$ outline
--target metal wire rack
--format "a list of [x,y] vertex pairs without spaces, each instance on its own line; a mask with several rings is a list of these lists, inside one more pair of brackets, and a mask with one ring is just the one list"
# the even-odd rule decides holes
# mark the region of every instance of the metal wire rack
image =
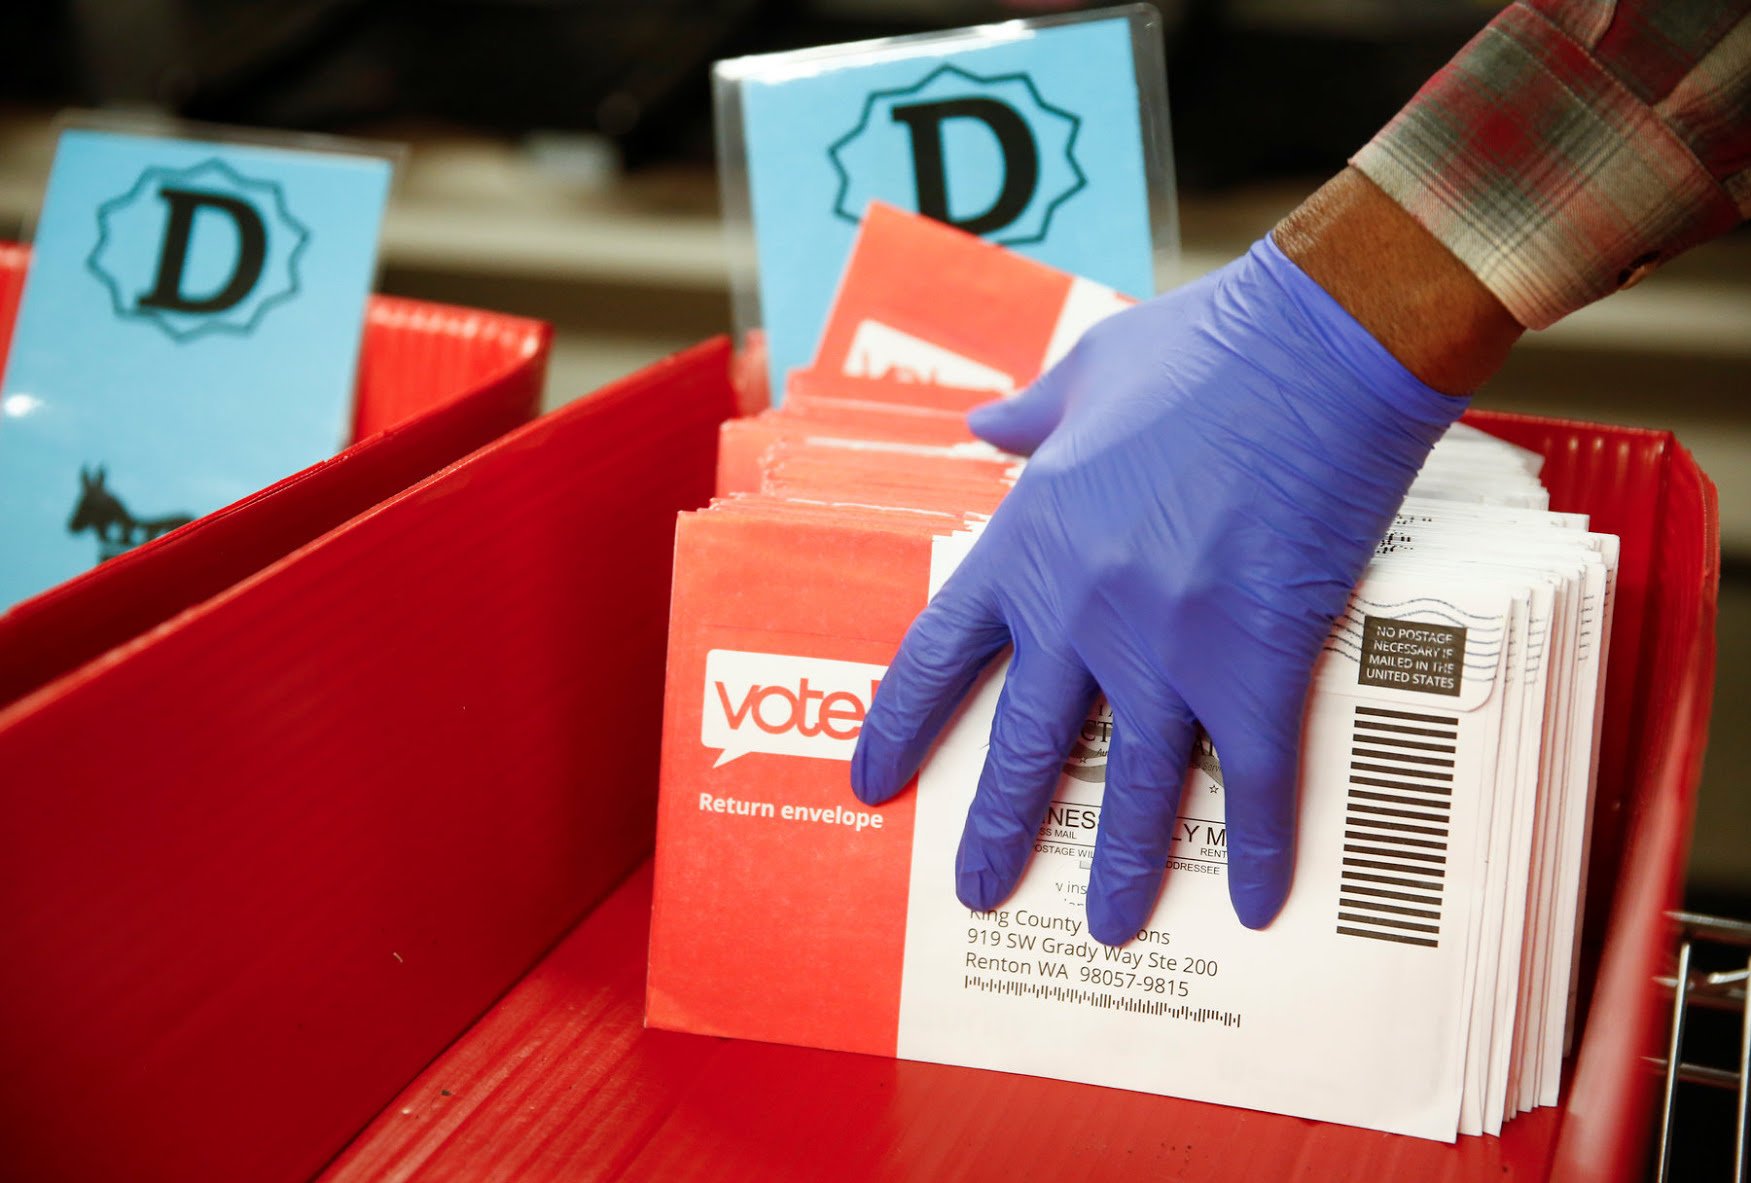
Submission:
[[[1666,1183],[1671,1176],[1674,1122],[1681,1083],[1736,1091],[1733,1168],[1734,1183],[1745,1183],[1747,1176],[1747,1133],[1751,1104],[1751,999],[1747,987],[1751,974],[1751,951],[1742,954],[1748,959],[1742,967],[1719,970],[1700,970],[1693,967],[1697,948],[1721,945],[1744,951],[1751,950],[1751,923],[1684,912],[1669,914],[1679,927],[1680,940],[1677,970],[1674,977],[1656,979],[1673,997],[1671,1033],[1666,1058],[1652,1061],[1665,1075],[1658,1153],[1658,1182]],[[1694,1007],[1739,1012],[1741,1028],[1736,1070],[1689,1062],[1682,1057],[1687,1018]]]

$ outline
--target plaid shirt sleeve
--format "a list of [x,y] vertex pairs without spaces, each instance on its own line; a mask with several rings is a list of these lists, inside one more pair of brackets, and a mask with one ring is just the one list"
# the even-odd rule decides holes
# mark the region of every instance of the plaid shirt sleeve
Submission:
[[1638,280],[1662,262],[1751,216],[1751,0],[1519,0],[1502,10],[1351,162],[1447,246],[1525,327],[1544,328],[1568,313]]

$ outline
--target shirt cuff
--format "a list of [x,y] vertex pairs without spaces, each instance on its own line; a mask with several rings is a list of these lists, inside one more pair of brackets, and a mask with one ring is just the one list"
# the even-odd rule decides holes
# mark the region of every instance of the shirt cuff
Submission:
[[1734,200],[1654,107],[1631,91],[1578,42],[1522,1],[1504,10],[1446,66],[1350,161],[1458,257],[1524,327],[1544,328],[1577,308],[1637,281],[1664,260],[1735,225],[1740,217]]

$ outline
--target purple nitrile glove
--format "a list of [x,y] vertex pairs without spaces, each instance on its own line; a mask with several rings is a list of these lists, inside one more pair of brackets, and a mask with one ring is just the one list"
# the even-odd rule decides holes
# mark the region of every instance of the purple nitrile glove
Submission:
[[1209,733],[1224,768],[1230,898],[1242,923],[1262,928],[1279,912],[1292,878],[1301,726],[1311,673],[1323,643],[1427,453],[1467,402],[1426,387],[1267,238],[1217,273],[1098,323],[1063,361],[1015,399],[976,409],[969,424],[989,442],[1034,456],[970,553],[911,627],[871,706],[851,766],[858,798],[878,804],[903,789],[982,668],[1010,644],[1015,650],[992,725],[990,748],[957,854],[957,894],[970,909],[989,910],[1010,894],[1024,869],[1068,753],[1097,693],[1104,691],[1114,717],[1102,811],[1087,894],[1089,932],[1108,945],[1130,940],[1154,910],[1172,840],[1181,786],[1199,724]]

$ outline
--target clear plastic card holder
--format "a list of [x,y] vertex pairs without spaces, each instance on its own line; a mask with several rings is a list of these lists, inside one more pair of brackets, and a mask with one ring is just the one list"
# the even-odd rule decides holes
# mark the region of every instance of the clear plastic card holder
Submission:
[[97,113],[69,113],[58,121],[55,155],[32,230],[32,249],[0,386],[0,608],[21,601],[329,457],[349,442],[356,417],[357,365],[378,264],[382,221],[401,152],[391,145]]
[[[403,142],[294,130],[274,129],[191,120],[146,109],[100,110],[68,107],[56,113],[51,122],[56,139],[68,132],[85,131],[210,143],[218,145],[237,145],[383,160],[390,168],[390,191],[392,198],[398,190],[408,162],[409,146]],[[32,242],[40,209],[34,205],[26,211],[20,240]],[[378,258],[374,277],[382,269]]]
[[1179,242],[1161,15],[1150,5],[1133,5],[720,61],[713,71],[717,148],[737,339],[744,374],[765,376],[777,401],[786,371],[809,363],[861,215],[872,199],[923,213],[1140,299],[1178,281]]

